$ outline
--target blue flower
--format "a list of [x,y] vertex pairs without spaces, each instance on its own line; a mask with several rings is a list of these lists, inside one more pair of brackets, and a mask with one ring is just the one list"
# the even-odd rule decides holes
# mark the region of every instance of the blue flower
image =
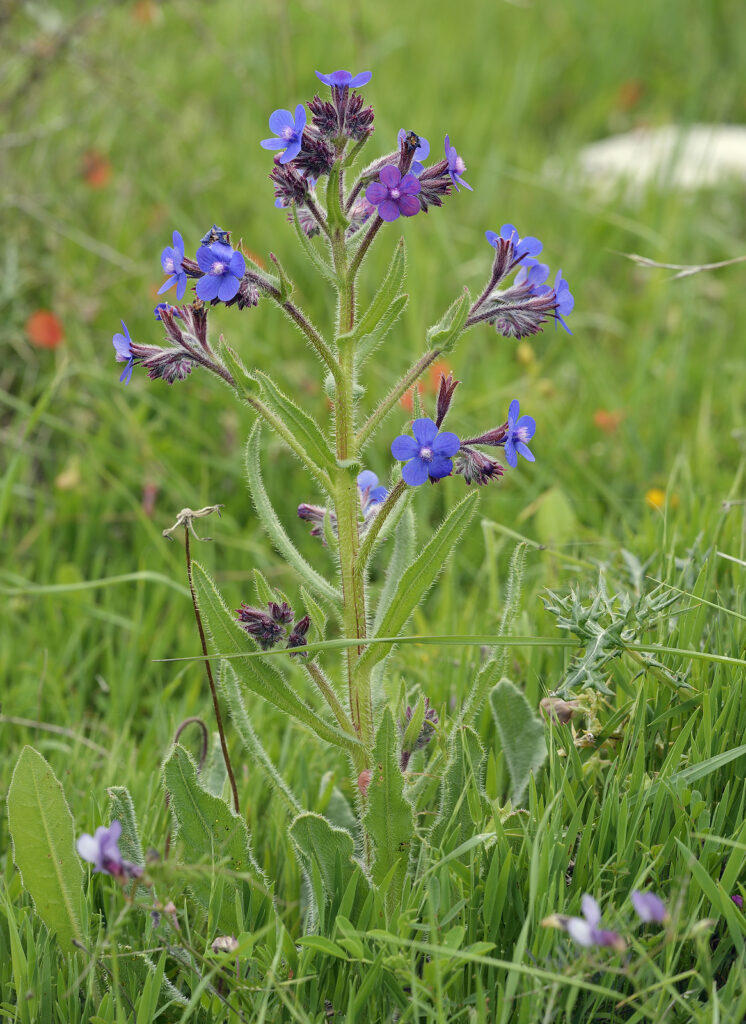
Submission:
[[171,305],[167,303],[162,302],[155,305],[154,312],[155,318],[160,321],[161,319],[161,311],[165,310],[170,311],[173,316],[182,319],[182,316],[177,307]]
[[411,486],[418,486],[428,479],[437,480],[450,475],[453,469],[452,458],[460,449],[460,441],[453,432],[439,432],[435,422],[427,417],[414,420],[412,426],[414,438],[402,434],[392,442],[391,451],[395,459],[406,462],[402,472],[403,479]]
[[[417,176],[421,174],[424,169],[422,162],[429,156],[430,150],[430,145],[427,139],[419,135],[419,144],[414,154],[413,162],[410,168],[411,172]],[[398,131],[398,139],[400,143],[406,139],[407,133],[403,128]]]
[[499,235],[491,230],[484,233],[490,245],[496,247],[499,239],[512,243],[514,252],[514,261],[521,259],[524,266],[530,266],[537,262],[535,258],[542,250],[543,246],[540,240],[532,236],[520,237],[517,229],[511,224],[503,224]]
[[563,317],[568,315],[574,309],[574,298],[569,289],[568,283],[562,276],[562,271],[558,270],[555,280],[554,289],[557,299],[557,305],[555,311],[556,318],[570,335],[572,333],[564,322]]
[[636,912],[643,923],[665,923],[668,918],[668,913],[665,905],[661,899],[653,892],[641,892],[636,890],[631,893],[631,901]]
[[474,189],[461,177],[466,170],[466,166],[463,160],[457,152],[455,147],[450,145],[449,135],[445,135],[445,158],[447,162],[447,169],[456,190],[459,191],[459,184],[469,190]]
[[383,485],[379,485],[379,481],[377,475],[371,471],[365,469],[357,476],[357,483],[360,499],[361,507],[364,515],[374,506],[383,503],[388,495],[388,491]]
[[398,167],[394,165],[385,165],[379,173],[379,179],[370,183],[364,195],[368,202],[377,207],[378,214],[385,222],[392,222],[402,215],[409,217],[420,213],[420,204],[417,196],[421,190],[420,182],[414,174],[408,173],[403,178]]
[[551,290],[544,285],[549,275],[549,265],[536,262],[532,266],[521,265],[515,278],[514,285],[519,286],[524,285],[532,295],[540,295]]
[[328,74],[324,74],[318,71],[315,72],[319,80],[324,84],[330,87],[345,88],[358,88],[367,84],[372,79],[372,72],[368,71],[359,73],[354,76],[349,72],[345,70],[339,70]]
[[534,462],[535,458],[527,445],[535,433],[536,427],[535,420],[529,416],[523,416],[519,418],[519,400],[514,400],[510,403],[508,418],[508,433],[504,443],[506,460],[511,467],[515,468],[517,464],[517,457],[520,453],[527,461]]
[[123,383],[128,384],[131,378],[135,361],[135,357],[132,352],[131,347],[131,338],[128,330],[123,320],[121,322],[124,333],[116,333],[113,337],[113,345],[115,349],[117,362],[125,362],[126,365],[119,379]]
[[210,301],[217,298],[224,302],[228,302],[237,294],[245,269],[245,261],[243,255],[224,243],[216,242],[208,246],[200,246],[196,255],[197,262],[204,275],[196,284],[196,295],[204,301]]
[[177,301],[181,300],[185,292],[188,277],[182,267],[182,261],[184,257],[184,245],[182,235],[177,231],[173,231],[173,247],[167,247],[162,251],[161,260],[163,271],[170,276],[159,290],[158,294],[164,293],[176,284],[177,288]]
[[77,840],[76,849],[81,858],[94,865],[94,871],[117,875],[121,874],[123,861],[118,845],[122,829],[121,823],[115,819],[108,828],[104,826],[97,828],[94,835],[84,834]]
[[290,111],[283,109],[276,110],[270,115],[269,122],[270,129],[278,138],[261,140],[261,146],[268,150],[285,150],[279,160],[279,164],[284,164],[294,159],[300,152],[302,145],[302,137],[307,118],[306,111],[303,104],[297,104],[294,118]]

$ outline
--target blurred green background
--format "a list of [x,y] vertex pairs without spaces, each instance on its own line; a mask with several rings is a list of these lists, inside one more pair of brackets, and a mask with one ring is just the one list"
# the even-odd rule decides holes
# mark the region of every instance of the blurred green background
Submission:
[[[742,267],[672,282],[664,271],[641,271],[619,254],[630,251],[681,264],[724,259],[744,253],[745,195],[737,184],[687,194],[650,190],[633,201],[605,198],[544,169],[548,160],[567,168],[583,144],[644,124],[745,121],[746,11],[741,0],[670,0],[460,3],[382,0],[362,6],[309,2],[30,3],[0,3],[4,58],[0,79],[0,241],[2,488],[0,493],[2,750],[33,741],[67,771],[70,802],[84,805],[93,771],[67,739],[7,721],[26,718],[71,728],[112,751],[108,761],[95,763],[95,789],[120,779],[136,765],[154,768],[180,717],[209,709],[200,667],[153,661],[197,653],[180,545],[160,536],[180,508],[222,502],[226,511],[196,555],[215,571],[229,601],[250,600],[250,570],[261,565],[273,581],[295,593],[290,576],[260,533],[243,483],[241,451],[250,418],[215,381],[197,373],[171,388],[136,371],[130,387],[120,386],[110,338],[124,318],[135,340],[156,343],[155,293],[162,281],[159,254],[177,228],[193,253],[204,230],[217,221],[263,260],[275,250],[296,281],[298,297],[321,327],[332,323],[333,303],[296,247],[292,229],[272,203],[270,156],[259,148],[270,111],[310,99],[318,84],[313,69],[373,70],[365,95],[377,112],[369,158],[390,150],[400,126],[427,136],[437,157],[446,131],[466,160],[472,191],[449,197],[443,208],[386,229],[365,268],[361,296],[372,295],[401,228],[409,250],[409,309],[365,377],[367,408],[421,350],[425,331],[464,284],[479,289],[491,263],[483,231],[509,221],[544,240],[544,258],[568,278],[576,299],[571,336],[552,329],[520,346],[485,328],[468,334],[450,361],[462,383],[449,427],[470,432],[501,422],[512,397],[537,419],[536,459],[482,494],[481,515],[575,558],[605,559],[625,545],[643,559],[662,551],[651,572],[714,530],[722,500],[740,489],[735,477],[743,448],[744,296]],[[416,631],[479,633],[494,628],[512,540],[478,523],[416,623]],[[211,320],[249,364],[267,369],[316,416],[327,412],[316,363],[299,336],[268,302],[251,311],[217,310]],[[267,484],[293,538],[317,567],[329,568],[327,555],[295,517],[297,503],[318,498],[286,450],[267,441]],[[437,702],[459,696],[473,651],[452,671],[452,656],[430,648],[408,654],[407,685],[423,681]],[[536,596],[545,584],[566,588],[580,571],[572,563],[533,552],[521,632],[553,633]],[[535,703],[562,671],[562,652],[516,654],[515,671]],[[421,523],[435,522],[463,486],[457,478],[416,497]],[[30,340],[29,318],[40,309],[54,313],[65,335],[54,349]],[[387,474],[389,442],[407,418],[392,416],[370,454],[371,469]],[[282,722],[271,722],[266,741],[280,761],[288,756]],[[86,590],[76,584],[140,572],[159,574]],[[741,527],[730,517],[730,552],[743,557]],[[0,763],[0,790],[5,790],[13,757]],[[306,783],[314,791],[322,765]]]

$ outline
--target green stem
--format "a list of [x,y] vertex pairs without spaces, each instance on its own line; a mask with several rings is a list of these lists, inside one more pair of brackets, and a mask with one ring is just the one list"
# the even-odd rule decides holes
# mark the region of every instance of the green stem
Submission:
[[378,406],[359,430],[356,437],[356,450],[361,451],[379,425],[401,398],[417,380],[422,374],[440,355],[440,349],[432,349],[427,352],[414,364],[410,368]]
[[388,495],[385,501],[372,520],[360,546],[355,569],[356,575],[363,576],[375,542],[386,520],[400,499],[406,491],[407,485],[401,478]]
[[331,683],[321,667],[316,661],[305,661],[304,667],[315,683],[331,710],[337,722],[343,730],[351,735],[355,735],[355,730]]

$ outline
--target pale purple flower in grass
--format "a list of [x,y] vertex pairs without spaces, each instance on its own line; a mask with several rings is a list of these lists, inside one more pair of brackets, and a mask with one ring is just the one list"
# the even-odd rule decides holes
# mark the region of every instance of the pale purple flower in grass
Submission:
[[373,182],[366,188],[365,197],[372,205],[377,207],[378,214],[384,221],[391,222],[403,215],[408,217],[417,214],[420,210],[420,204],[417,198],[421,188],[420,183],[414,174],[409,173],[402,177],[400,170],[394,165],[387,165],[381,169],[378,181]]
[[169,276],[157,293],[162,294],[176,284],[177,290],[176,296],[178,302],[182,299],[186,289],[187,276],[182,267],[182,262],[184,258],[184,245],[182,236],[178,231],[174,231],[172,236],[173,246],[167,247],[162,251],[161,260],[163,271]]
[[210,301],[216,298],[224,302],[230,301],[238,293],[241,279],[245,271],[245,261],[243,255],[224,243],[216,242],[208,246],[201,246],[196,253],[197,262],[204,275],[196,284],[196,294],[202,301]]
[[377,475],[369,470],[364,470],[357,476],[357,483],[362,511],[364,515],[374,506],[378,505],[384,502],[388,494],[387,488],[380,484]]
[[406,462],[402,470],[402,476],[405,482],[411,486],[419,486],[429,478],[434,481],[450,475],[453,469],[452,457],[456,455],[460,447],[460,440],[453,432],[439,432],[435,422],[427,417],[413,420],[412,426],[414,438],[402,434],[392,442],[391,451],[395,459]]
[[543,246],[541,241],[533,236],[520,237],[517,227],[511,224],[503,224],[499,234],[492,231],[485,231],[485,237],[491,246],[496,247],[499,239],[513,243],[514,261],[522,258],[523,266],[530,266],[536,263],[536,258],[542,250]]
[[516,468],[518,454],[522,455],[527,461],[534,462],[535,457],[528,447],[527,443],[534,435],[536,428],[535,420],[529,416],[519,416],[519,400],[514,400],[510,403],[508,418],[508,430],[507,437],[504,443],[506,460],[512,468]]
[[285,150],[279,160],[279,164],[284,164],[294,159],[302,149],[302,138],[307,118],[306,111],[303,104],[298,104],[295,111],[295,117],[290,111],[283,109],[276,110],[270,115],[269,122],[270,130],[278,137],[273,139],[266,139],[261,141],[262,148],[269,150]]
[[315,72],[319,80],[324,84],[332,88],[358,88],[367,84],[372,79],[372,72],[368,71],[359,73],[353,76],[349,71],[343,70],[339,70],[328,74],[325,74],[318,71]]
[[449,135],[446,135],[444,140],[445,154],[445,158],[447,162],[447,169],[456,190],[459,191],[459,185],[473,192],[473,188],[461,177],[466,170],[466,166],[463,160],[457,152],[455,147],[450,144]]
[[[419,135],[419,144],[414,154],[413,161],[410,169],[412,173],[418,176],[422,173],[424,167],[422,162],[429,156],[430,150],[430,145],[427,139]],[[407,133],[403,128],[398,131],[398,139],[400,143],[406,139]]]
[[555,277],[554,289],[557,299],[557,306],[555,310],[555,317],[569,334],[572,334],[564,321],[563,317],[567,316],[574,309],[574,298],[569,289],[568,283],[562,276],[562,272],[560,269]]
[[641,892],[636,890],[631,893],[630,898],[636,913],[643,923],[664,923],[668,917],[668,913],[665,905],[661,899],[653,892]]
[[131,350],[131,338],[128,329],[123,320],[121,322],[124,333],[116,333],[113,337],[113,344],[116,353],[115,357],[117,362],[125,362],[126,365],[119,379],[123,383],[128,384],[131,378],[135,360],[135,358]]
[[582,917],[570,917],[564,921],[564,929],[577,944],[587,948],[592,946],[619,948],[623,945],[623,941],[616,932],[600,928],[601,912],[598,903],[590,894],[584,894],[581,903]]
[[86,834],[81,835],[76,844],[77,851],[81,858],[94,865],[94,871],[115,875],[123,874],[123,859],[118,847],[118,843],[122,830],[121,823],[116,819],[111,822],[110,827],[102,826],[98,827],[94,835]]

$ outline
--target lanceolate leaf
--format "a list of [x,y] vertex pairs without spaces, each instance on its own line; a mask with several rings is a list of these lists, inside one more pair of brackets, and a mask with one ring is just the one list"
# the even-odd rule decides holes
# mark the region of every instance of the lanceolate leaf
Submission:
[[469,292],[465,287],[463,294],[453,302],[439,322],[427,331],[427,337],[429,346],[444,354],[451,352],[463,331],[471,303]]
[[396,297],[385,310],[372,331],[360,337],[357,354],[361,366],[377,348],[399,319],[407,305],[410,297],[405,293]]
[[[389,637],[398,635],[441,571],[473,514],[477,499],[477,491],[472,491],[451,511],[429,542],[401,577],[394,596],[376,632],[376,636]],[[392,645],[376,644],[368,647],[357,663],[360,670],[369,670],[388,653]]]
[[321,430],[315,420],[300,408],[286,395],[282,392],[267,374],[261,371],[256,371],[256,376],[261,385],[265,404],[285,423],[312,461],[322,469],[329,473],[333,472],[335,467],[334,458]]
[[[371,304],[359,319],[354,331],[340,337],[339,342],[343,344],[353,341],[359,343],[367,336],[375,335],[388,310],[397,299],[407,298],[399,294],[406,270],[406,251],[404,239],[400,238],[397,243],[385,277]],[[368,350],[359,354],[360,361],[370,354]]]
[[400,768],[398,748],[398,733],[391,710],[386,706],[377,734],[372,759],[372,776],[368,790],[368,807],[364,820],[365,826],[375,845],[375,854],[371,876],[377,885],[390,878],[386,896],[386,904],[389,914],[394,913],[399,904],[404,880],[406,875],[410,848],[414,834],[413,808],[404,796],[404,778]]
[[119,848],[124,859],[142,867],[146,864],[133,801],[127,788],[122,786],[108,787],[109,807],[109,815],[110,821],[119,820],[122,826],[122,831],[119,841]]
[[326,900],[330,901],[336,895],[340,896],[346,888],[355,869],[353,838],[347,830],[335,827],[321,815],[312,813],[304,813],[297,816],[289,827],[289,833],[298,852],[301,866],[311,875],[314,861],[321,875]]
[[293,223],[302,248],[305,253],[319,272],[331,282],[336,282],[336,275],[334,270],[317,249],[301,227],[297,211],[297,206],[293,204],[292,209]]
[[405,509],[394,535],[393,545],[386,566],[384,582],[377,604],[373,628],[373,635],[381,635],[380,626],[383,619],[388,611],[402,577],[407,567],[413,561],[415,550],[415,538],[416,534],[414,513],[411,506]]
[[491,692],[490,699],[493,715],[511,777],[512,789],[511,799],[514,805],[520,803],[532,773],[538,771],[546,759],[547,754],[543,723],[535,714],[524,694],[507,679],[503,678]]
[[250,433],[246,448],[246,466],[249,489],[259,518],[278,551],[299,574],[310,589],[323,599],[330,602],[336,610],[341,609],[341,596],[338,590],[316,571],[303,557],[287,535],[271,503],[263,484],[259,460],[261,433],[261,424],[257,421]]
[[[231,661],[241,681],[249,690],[273,704],[282,711],[307,725],[328,742],[351,749],[359,745],[355,739],[324,720],[298,696],[282,674],[270,661],[262,658],[236,658]],[[210,645],[216,654],[231,654],[244,653],[251,649],[247,637],[239,627],[224,601],[215,583],[199,563],[194,562],[192,566],[194,583],[200,610],[208,633]]]
[[439,847],[447,833],[455,828],[457,836],[456,846],[464,842],[477,830],[480,823],[472,820],[468,796],[469,787],[474,787],[477,801],[482,801],[482,779],[485,754],[477,734],[471,728],[455,728],[449,743],[449,752],[447,765],[441,781],[439,811],[428,838],[432,847]]
[[24,887],[32,897],[35,909],[51,933],[55,933],[60,947],[66,954],[74,951],[73,939],[83,942],[81,922],[81,896],[83,885],[83,869],[75,847],[74,823],[60,783],[46,760],[33,747],[27,746],[22,751],[13,773],[7,799],[9,827],[13,845],[13,859],[19,870]]

